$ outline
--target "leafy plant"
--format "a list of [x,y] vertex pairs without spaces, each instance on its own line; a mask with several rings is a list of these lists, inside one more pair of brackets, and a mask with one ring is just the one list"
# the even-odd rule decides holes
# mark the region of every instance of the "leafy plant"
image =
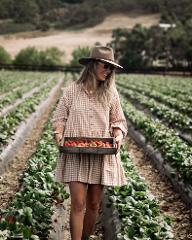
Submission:
[[8,239],[21,237],[21,239],[47,239],[51,225],[52,207],[53,203],[60,204],[69,196],[64,189],[63,185],[54,181],[53,171],[55,167],[58,151],[57,146],[56,146],[52,137],[52,132],[50,122],[46,128],[38,147],[37,151],[30,160],[26,171],[20,181],[21,189],[16,195],[15,198],[7,210],[0,210],[0,236],[7,235]]
[[157,120],[154,120],[147,116],[142,112],[138,110],[124,99],[122,102],[123,104],[124,110],[128,117],[135,127],[142,131],[147,140],[151,142],[153,146],[159,149],[162,153],[165,160],[172,166],[176,169],[178,173],[178,177],[184,181],[190,184],[192,183],[192,164],[191,160],[192,154],[192,148],[186,144],[183,140],[179,138],[177,133],[173,129],[169,129]]
[[144,239],[151,239],[158,240],[173,239],[172,231],[170,225],[171,221],[170,217],[161,215],[157,200],[153,197],[149,195],[146,184],[142,180],[137,173],[125,148],[123,148],[121,152],[121,159],[126,173],[127,181],[127,185],[120,187],[113,187],[109,188],[107,193],[110,204],[112,208],[117,210],[119,218],[120,224],[121,222],[120,230],[116,233],[119,240]]

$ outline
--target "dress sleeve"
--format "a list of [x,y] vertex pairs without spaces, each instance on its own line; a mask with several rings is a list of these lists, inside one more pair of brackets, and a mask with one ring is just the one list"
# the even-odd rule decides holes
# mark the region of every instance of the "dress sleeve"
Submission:
[[58,127],[64,127],[67,120],[69,114],[70,102],[70,95],[67,90],[64,90],[62,96],[59,101],[54,112],[52,119],[52,124],[54,129]]
[[113,128],[120,128],[123,133],[124,137],[125,136],[127,135],[128,127],[127,129],[127,124],[121,105],[119,95],[117,91],[118,90],[116,90],[112,99],[112,101],[110,107],[109,120],[110,118],[110,132],[112,133]]

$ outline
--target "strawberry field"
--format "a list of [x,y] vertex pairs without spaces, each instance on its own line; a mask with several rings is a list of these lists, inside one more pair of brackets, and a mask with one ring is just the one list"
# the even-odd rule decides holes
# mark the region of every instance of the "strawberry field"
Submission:
[[[164,174],[174,183],[173,185],[177,191],[179,191],[186,203],[191,207],[192,199],[191,177],[192,165],[192,133],[191,102],[190,93],[192,89],[190,79],[175,79],[174,84],[172,78],[160,78],[156,77],[156,83],[154,77],[149,77],[139,81],[137,78],[125,78],[119,78],[119,90],[122,94],[122,98],[125,114],[127,115],[130,127],[132,130],[133,137],[137,142],[143,146],[148,154],[153,154],[154,161],[160,171]],[[169,92],[165,90],[165,86],[169,89],[171,93],[169,97]],[[178,88],[182,85],[182,89]],[[138,138],[138,134],[140,135],[140,139]]]
[[[106,189],[102,204],[100,228],[93,234],[92,239],[146,240],[183,239],[192,239],[191,221],[192,193],[192,84],[192,78],[139,75],[116,75],[117,88],[120,94],[122,106],[128,122],[129,132],[121,151],[121,158],[125,169],[128,182],[126,186]],[[70,239],[68,217],[69,208],[67,188],[54,182],[54,170],[58,154],[58,150],[52,135],[52,127],[50,123],[52,113],[64,86],[77,77],[70,74],[56,73],[22,72],[1,71],[0,78],[0,207],[0,239]],[[64,205],[63,215],[58,217],[55,212]],[[64,225],[59,221],[60,217],[64,219]]]

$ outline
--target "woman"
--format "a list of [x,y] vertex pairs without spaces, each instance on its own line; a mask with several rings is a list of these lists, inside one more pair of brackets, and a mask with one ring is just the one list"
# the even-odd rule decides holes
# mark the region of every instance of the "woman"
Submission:
[[[63,135],[66,137],[108,137],[114,136],[116,140],[118,151],[119,152],[123,138],[127,133],[127,127],[125,118],[121,107],[119,98],[114,81],[114,69],[123,67],[114,62],[114,56],[112,48],[106,47],[96,47],[92,49],[90,57],[86,58],[80,58],[79,63],[85,66],[79,79],[64,89],[63,95],[59,102],[53,117],[53,123],[56,142],[60,144]],[[70,227],[72,240],[88,240],[93,230],[101,200],[104,186],[118,186],[125,185],[126,181],[124,173],[120,160],[120,154],[112,155],[76,154],[62,154],[58,160],[56,170],[56,181],[70,184],[69,185],[71,200]]]

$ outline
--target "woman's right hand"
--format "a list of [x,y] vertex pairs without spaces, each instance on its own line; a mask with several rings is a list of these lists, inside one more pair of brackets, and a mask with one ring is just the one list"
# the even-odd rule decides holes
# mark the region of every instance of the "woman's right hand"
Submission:
[[60,133],[55,133],[55,140],[58,146],[59,144],[60,146],[62,139],[62,135],[64,134]]

